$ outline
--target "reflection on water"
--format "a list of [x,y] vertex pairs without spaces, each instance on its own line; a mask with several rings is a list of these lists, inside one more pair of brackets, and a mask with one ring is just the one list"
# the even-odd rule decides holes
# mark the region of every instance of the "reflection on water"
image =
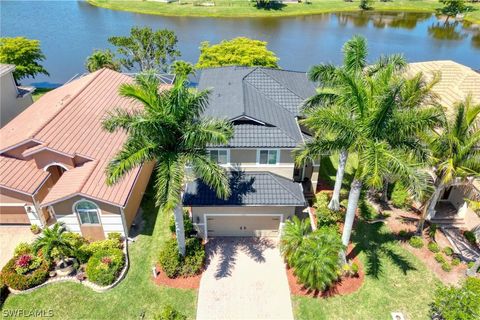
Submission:
[[457,61],[476,69],[480,69],[480,31],[478,27],[450,20],[446,22],[429,13],[361,12],[278,18],[227,19],[172,17],[145,15],[99,8],[82,1],[9,1],[1,0],[0,21],[0,31],[3,36],[24,36],[40,40],[46,57],[45,66],[51,75],[50,77],[39,76],[33,83],[49,82],[54,83],[65,82],[75,74],[85,72],[84,60],[95,49],[108,47],[107,37],[114,35],[127,35],[132,25],[149,26],[156,29],[167,28],[175,31],[179,39],[179,48],[182,53],[181,59],[194,62],[198,59],[200,42],[205,41],[216,43],[222,40],[240,36],[255,38],[268,42],[268,48],[278,54],[280,66],[287,69],[306,70],[312,65],[324,62],[339,64],[342,60],[341,50],[343,43],[357,33],[366,37],[369,43],[370,61],[382,54],[403,53],[409,61],[442,60],[448,59]]

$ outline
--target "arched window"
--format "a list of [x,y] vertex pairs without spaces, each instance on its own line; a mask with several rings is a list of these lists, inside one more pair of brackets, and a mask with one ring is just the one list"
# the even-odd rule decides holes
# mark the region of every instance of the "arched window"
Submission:
[[90,201],[84,200],[80,200],[82,201],[77,202],[75,206],[75,210],[80,220],[81,225],[82,224],[100,224],[99,215],[99,211],[98,206],[94,203]]

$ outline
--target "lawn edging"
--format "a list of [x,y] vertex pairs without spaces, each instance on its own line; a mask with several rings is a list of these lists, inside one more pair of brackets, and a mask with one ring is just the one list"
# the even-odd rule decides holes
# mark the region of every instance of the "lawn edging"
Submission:
[[119,275],[117,279],[111,284],[107,286],[101,286],[94,283],[88,280],[80,280],[75,276],[71,276],[57,277],[50,279],[43,283],[37,286],[24,290],[18,290],[8,287],[9,292],[14,295],[27,294],[32,292],[36,290],[51,284],[65,282],[70,282],[82,284],[96,292],[101,293],[105,292],[117,286],[125,277],[129,268],[128,243],[128,239],[125,239],[122,251],[123,251],[125,258],[125,265]]

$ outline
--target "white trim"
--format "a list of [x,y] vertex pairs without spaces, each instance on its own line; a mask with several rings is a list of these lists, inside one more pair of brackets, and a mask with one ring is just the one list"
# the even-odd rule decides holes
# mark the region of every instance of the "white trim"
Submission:
[[[280,149],[276,148],[257,148],[256,155],[256,166],[274,166],[278,167],[280,163]],[[263,151],[273,151],[271,150],[276,151],[277,155],[276,156],[276,163],[274,164],[262,164],[258,161],[260,161],[260,152]],[[267,157],[267,163],[268,161],[268,155]]]
[[280,232],[280,226],[282,225],[283,221],[283,214],[255,214],[243,213],[245,214],[237,213],[234,213],[230,214],[203,214],[204,218],[204,231],[205,239],[203,240],[207,241],[208,239],[208,216],[222,216],[226,217],[233,216],[249,216],[253,217],[258,216],[278,216],[280,217],[279,228],[279,234]]
[[27,205],[27,203],[0,203],[0,207],[14,207],[19,206],[17,207],[22,207]]
[[11,150],[23,145],[29,142],[34,142],[40,144],[44,143],[43,142],[39,140],[35,139],[26,139],[11,146],[4,149],[0,150],[0,154],[4,153]]
[[[221,164],[219,163],[220,166],[230,166],[231,164],[230,149],[228,148],[207,148],[207,152],[209,153],[211,151],[226,151],[227,155],[226,153],[227,159],[227,163],[225,164]],[[210,158],[210,155],[209,156]]]
[[[72,211],[77,218],[78,220],[80,228],[83,225],[92,226],[96,226],[98,225],[103,226],[103,224],[101,218],[101,210],[99,206],[94,202],[85,198],[81,198],[81,199],[75,202],[72,206]],[[97,214],[99,222],[98,224],[86,223],[82,223],[77,211],[76,210],[76,205],[80,202],[85,202],[83,201],[89,202],[93,204],[97,207]]]
[[[25,157],[27,157],[43,151],[49,151],[53,153],[56,153],[66,157],[71,158],[75,157],[75,153],[74,155],[68,154],[45,146],[42,147],[32,151],[28,151],[29,149],[26,150],[21,154]],[[31,147],[33,148],[37,147],[36,145],[35,147]]]
[[244,120],[244,119],[259,123],[259,124],[264,125],[266,125],[266,123],[251,117],[244,115],[242,115],[237,117],[229,120],[231,121],[231,122],[239,120]]
[[[124,209],[122,208],[120,208],[120,213],[123,226],[125,239],[127,239],[128,235],[128,227],[126,221],[125,215],[124,213]],[[105,235],[107,239],[108,238],[108,234],[105,234]],[[127,240],[126,242],[128,242]],[[105,233],[105,230],[104,232]]]
[[45,166],[44,166],[43,170],[46,171],[52,166],[57,166],[61,167],[66,171],[70,170],[65,166],[65,165],[58,162],[54,162],[50,163]]

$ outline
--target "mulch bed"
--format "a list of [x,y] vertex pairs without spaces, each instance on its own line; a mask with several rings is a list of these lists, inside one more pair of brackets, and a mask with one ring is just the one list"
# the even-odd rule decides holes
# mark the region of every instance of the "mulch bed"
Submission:
[[171,279],[166,276],[165,271],[164,273],[158,265],[156,268],[157,272],[157,276],[153,281],[158,285],[182,289],[198,289],[199,287],[202,274],[190,277],[179,277]]
[[[357,257],[352,260],[359,265],[359,269],[358,276],[352,277],[342,277],[328,289],[324,291],[313,290],[305,288],[303,285],[298,283],[293,268],[287,268],[287,276],[291,294],[295,295],[306,296],[317,298],[323,298],[330,297],[338,295],[347,295],[355,292],[360,289],[363,283],[365,276],[362,265]],[[348,249],[351,251],[351,248]]]

